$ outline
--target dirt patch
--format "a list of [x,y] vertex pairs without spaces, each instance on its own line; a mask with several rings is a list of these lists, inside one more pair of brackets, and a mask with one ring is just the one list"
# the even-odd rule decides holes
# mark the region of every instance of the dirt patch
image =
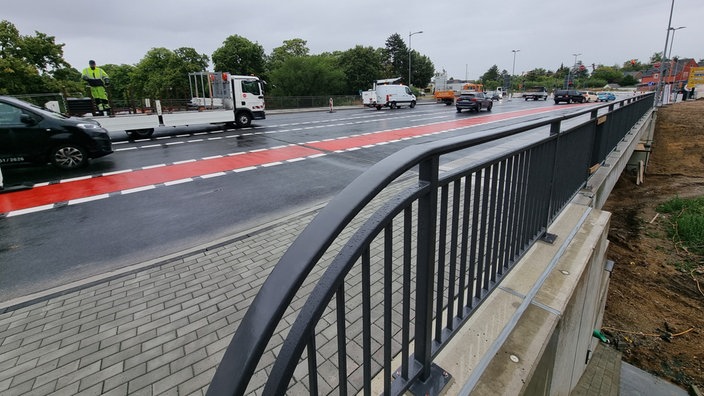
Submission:
[[622,175],[604,208],[612,213],[608,258],[615,262],[609,289],[603,327],[613,346],[623,352],[623,359],[635,366],[687,388],[691,384],[704,388],[704,257],[690,253],[675,244],[667,235],[668,215],[658,214],[655,207],[671,198],[704,196],[704,99],[669,105],[658,110],[653,147],[644,183],[637,187],[635,175],[627,171]]

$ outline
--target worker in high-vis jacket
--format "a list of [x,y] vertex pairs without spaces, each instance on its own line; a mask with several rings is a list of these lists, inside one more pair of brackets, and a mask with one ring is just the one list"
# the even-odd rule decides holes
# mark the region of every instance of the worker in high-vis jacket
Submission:
[[109,83],[109,78],[107,74],[104,70],[96,66],[96,62],[93,60],[89,60],[89,67],[83,69],[82,77],[89,85],[91,89],[91,94],[95,101],[99,115],[110,114],[110,107],[107,94],[105,88]]

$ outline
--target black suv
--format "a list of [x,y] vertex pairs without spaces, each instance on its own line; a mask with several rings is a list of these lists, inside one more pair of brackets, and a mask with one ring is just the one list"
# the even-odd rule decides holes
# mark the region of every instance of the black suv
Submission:
[[556,90],[554,93],[554,100],[555,104],[559,104],[561,102],[571,103],[574,102],[583,103],[585,100],[585,98],[581,92],[576,90]]
[[72,169],[85,166],[90,158],[98,158],[109,154],[113,152],[110,138],[107,131],[96,122],[92,120],[66,116],[12,97],[0,96],[0,164],[19,163],[51,163],[60,169]]
[[487,111],[491,111],[493,104],[492,100],[488,97],[482,92],[466,91],[462,91],[460,95],[457,99],[455,103],[457,112],[460,113],[463,109],[467,109],[471,111],[479,112],[483,108],[487,110]]

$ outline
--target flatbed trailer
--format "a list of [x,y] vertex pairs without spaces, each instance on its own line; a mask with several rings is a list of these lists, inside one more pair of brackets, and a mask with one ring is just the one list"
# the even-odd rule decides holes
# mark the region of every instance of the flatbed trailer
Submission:
[[[110,132],[123,131],[132,137],[138,137],[142,138],[151,136],[157,127],[170,127],[203,124],[228,124],[234,127],[248,127],[252,120],[266,119],[265,112],[264,93],[260,79],[254,76],[232,75],[225,73],[207,73],[211,93],[215,87],[224,108],[212,110],[175,112],[163,114],[159,101],[156,101],[156,112],[151,114],[117,115],[112,117],[104,116],[89,117],[100,123],[101,126]],[[221,77],[215,78],[216,74]]]

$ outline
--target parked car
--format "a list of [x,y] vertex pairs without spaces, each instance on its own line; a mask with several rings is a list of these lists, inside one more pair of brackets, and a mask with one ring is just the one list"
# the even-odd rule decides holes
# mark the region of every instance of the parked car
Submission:
[[483,92],[465,91],[461,91],[460,96],[455,100],[456,108],[458,113],[464,109],[473,110],[478,112],[482,109],[486,109],[487,111],[491,111],[493,104],[492,100],[486,96]]
[[599,92],[597,95],[597,100],[601,102],[603,101],[604,102],[611,101],[616,99],[616,97],[613,93],[609,92]]
[[596,92],[590,91],[586,91],[582,92],[587,102],[592,102],[592,101],[596,102],[597,100],[597,96]]
[[555,104],[559,104],[560,102],[573,103],[571,102],[583,103],[586,99],[580,91],[576,90],[567,90],[561,89],[563,90],[556,90],[554,93],[554,100]]
[[66,116],[9,96],[0,96],[0,163],[51,163],[60,169],[72,169],[86,166],[90,158],[97,158],[113,153],[112,146],[108,131],[101,127],[99,123],[93,120]]
[[502,96],[500,91],[489,91],[484,94],[488,97],[493,101],[497,101],[501,100]]

